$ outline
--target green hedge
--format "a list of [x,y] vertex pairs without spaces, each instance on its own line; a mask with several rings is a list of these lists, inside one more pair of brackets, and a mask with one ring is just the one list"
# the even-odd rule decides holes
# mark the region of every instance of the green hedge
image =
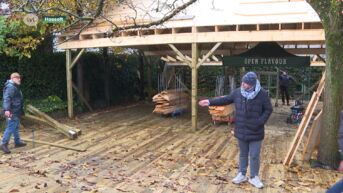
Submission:
[[[23,75],[22,84],[21,88],[23,92],[25,99],[34,100],[42,100],[47,98],[50,96],[56,96],[65,101],[66,99],[66,81],[65,58],[65,52],[49,54],[35,52],[31,58],[26,58],[19,60],[16,58],[5,57],[0,55],[0,89],[2,90],[4,84],[12,72],[16,71]],[[139,92],[139,79],[137,73],[138,66],[137,57],[134,55],[127,55],[119,56],[109,55],[110,71],[111,98],[112,104],[131,101],[136,98]],[[102,54],[97,52],[85,52],[80,59],[84,68],[84,75],[85,83],[89,89],[89,96],[91,104],[104,103],[104,74],[106,69],[104,67],[104,60]],[[77,80],[76,75],[77,75],[75,67],[73,73],[74,80],[75,84]],[[1,93],[0,98],[1,100],[3,98]],[[77,53],[73,53],[74,57]]]
[[22,84],[21,88],[25,97],[29,99],[42,99],[47,97],[51,95],[56,95],[62,98],[65,98],[65,87],[66,83],[65,72],[65,67],[64,63],[65,57],[62,53],[58,53],[51,55],[47,55],[36,53],[34,53],[31,59],[27,59],[27,58],[19,60],[15,58],[0,56],[0,81],[1,85],[0,88],[2,89],[4,84],[9,77],[12,72],[17,71],[23,76],[22,80]]

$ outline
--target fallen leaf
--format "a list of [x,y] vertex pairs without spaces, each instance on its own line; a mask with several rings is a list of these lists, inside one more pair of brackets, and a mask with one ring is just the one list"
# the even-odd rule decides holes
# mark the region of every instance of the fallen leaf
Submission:
[[72,177],[68,175],[63,176],[64,179],[72,179]]
[[304,182],[298,182],[299,185],[304,186],[309,186],[314,184],[312,183],[306,182],[308,183]]
[[280,180],[278,181],[273,184],[277,187],[279,187],[284,184],[284,181]]

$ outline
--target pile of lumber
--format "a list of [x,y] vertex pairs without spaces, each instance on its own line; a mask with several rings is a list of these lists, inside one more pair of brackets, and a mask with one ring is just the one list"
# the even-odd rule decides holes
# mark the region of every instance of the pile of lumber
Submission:
[[188,106],[189,100],[189,95],[188,95],[186,90],[165,90],[155,95],[152,99],[155,104],[155,108],[152,113],[167,115],[172,113],[184,111],[189,105]]
[[47,125],[55,129],[65,135],[69,138],[72,139],[76,139],[80,134],[81,136],[81,130],[79,129],[74,128],[70,126],[60,123],[46,114],[42,112],[33,106],[31,105],[27,105],[27,109],[30,114],[26,114],[23,118],[24,120],[31,121],[36,123],[43,124]]
[[228,116],[232,114],[234,112],[235,108],[233,104],[229,104],[231,105],[219,106],[209,106],[209,113],[214,116],[219,116],[223,117]]
[[231,122],[233,121],[233,114],[235,110],[235,108],[233,104],[229,104],[231,105],[219,106],[209,106],[209,112],[212,116],[212,120],[214,121],[218,121]]

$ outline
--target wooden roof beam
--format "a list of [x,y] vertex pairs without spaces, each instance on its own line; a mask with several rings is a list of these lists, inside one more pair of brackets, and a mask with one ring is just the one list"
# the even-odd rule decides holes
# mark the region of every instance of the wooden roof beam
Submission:
[[160,58],[162,61],[169,62],[171,61],[167,58],[163,57]]
[[[215,61],[207,62],[206,61],[200,66],[221,66],[223,65],[222,61],[216,62]],[[167,62],[166,64],[169,66],[188,66],[188,64],[184,62],[180,62],[176,61],[178,62]]]
[[176,59],[168,55],[167,54],[167,59],[170,61],[174,62],[178,61]]
[[211,56],[212,58],[215,62],[219,62],[219,59],[214,55]]
[[[292,54],[306,55],[311,54],[325,54],[325,48],[285,48],[286,51]],[[231,52],[230,49],[220,48],[222,49],[218,49],[213,53],[216,55],[226,55],[224,56],[236,55],[249,50],[247,49],[231,49]],[[150,51],[144,51],[145,55],[150,56],[156,56],[169,55],[173,55],[174,53],[173,51],[169,50],[162,50],[154,51],[148,50]],[[191,54],[191,50],[179,50],[186,55],[190,55]],[[201,50],[201,52],[208,52],[211,50],[206,49],[205,50]],[[184,56],[189,60],[190,60],[189,56]],[[212,58],[215,62],[215,59],[213,59],[214,54],[212,57]]]
[[222,43],[220,41],[219,43],[215,43],[217,44],[207,53],[197,65],[197,68],[199,68],[202,64],[203,63],[211,56],[214,52]]
[[180,57],[182,61],[183,61],[189,65],[191,68],[191,59],[189,62],[187,59],[173,44],[168,44],[169,46],[177,55],[178,56]]
[[198,43],[206,43],[229,42],[231,43],[236,42],[253,42],[272,41],[285,42],[289,41],[293,42],[302,41],[325,41],[325,34],[323,29],[316,29],[314,30],[290,30],[254,31],[255,32],[247,31],[243,31],[235,32],[237,31],[213,32],[207,32],[192,34],[194,33],[166,34],[161,35],[135,36],[122,37],[108,38],[102,38],[94,40],[90,39],[84,40],[79,40],[75,41],[71,40],[57,46],[61,49],[67,49],[88,48],[126,46],[124,47],[148,45],[173,44],[186,44],[195,42]]

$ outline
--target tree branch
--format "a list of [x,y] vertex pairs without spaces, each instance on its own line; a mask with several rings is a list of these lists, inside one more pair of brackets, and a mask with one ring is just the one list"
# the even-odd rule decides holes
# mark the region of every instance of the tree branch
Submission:
[[166,15],[162,18],[156,21],[151,22],[146,24],[136,24],[135,22],[135,25],[120,27],[116,27],[112,29],[112,34],[117,31],[133,29],[142,28],[148,28],[152,26],[159,25],[167,21],[172,18],[186,8],[198,0],[191,0],[181,6],[176,8],[171,12]]

